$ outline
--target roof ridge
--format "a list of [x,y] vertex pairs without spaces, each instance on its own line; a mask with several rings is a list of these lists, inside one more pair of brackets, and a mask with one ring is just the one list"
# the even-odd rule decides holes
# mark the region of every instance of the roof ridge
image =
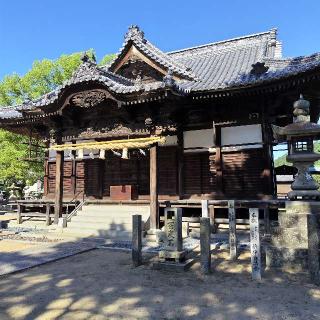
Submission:
[[125,36],[122,46],[112,61],[105,66],[108,70],[112,69],[119,60],[125,49],[131,42],[135,47],[143,53],[147,55],[150,59],[163,66],[168,70],[171,69],[175,73],[185,78],[192,79],[192,80],[196,79],[196,75],[194,75],[188,67],[183,64],[178,62],[173,58],[163,51],[157,47],[152,43],[144,37],[144,33],[137,25],[133,25],[129,27],[128,31]]
[[166,54],[171,55],[176,53],[180,53],[191,50],[200,49],[211,46],[216,45],[223,44],[231,42],[260,36],[274,33],[275,35],[277,31],[277,29],[275,28],[273,28],[268,31],[266,31],[258,33],[251,34],[243,36],[236,37],[224,40],[213,42],[196,46],[189,47],[181,49],[170,51],[166,52]]

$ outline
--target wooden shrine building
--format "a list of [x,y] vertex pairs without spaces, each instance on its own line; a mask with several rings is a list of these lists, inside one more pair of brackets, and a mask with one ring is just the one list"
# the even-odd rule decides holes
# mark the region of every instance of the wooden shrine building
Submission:
[[82,194],[88,199],[150,199],[151,229],[158,225],[158,199],[268,199],[276,197],[276,186],[273,165],[272,146],[275,142],[272,135],[271,124],[282,126],[292,122],[292,105],[301,92],[311,103],[311,121],[317,122],[319,113],[320,83],[320,54],[295,58],[283,58],[280,42],[275,29],[265,32],[170,52],[163,52],[146,39],[143,32],[136,26],[131,26],[127,32],[121,49],[111,63],[105,66],[99,66],[85,54],[82,59],[82,63],[70,80],[34,101],[26,101],[20,105],[0,109],[0,127],[10,131],[26,135],[32,134],[45,142],[48,148],[44,181],[45,199],[55,199],[55,213],[61,214],[61,201]]

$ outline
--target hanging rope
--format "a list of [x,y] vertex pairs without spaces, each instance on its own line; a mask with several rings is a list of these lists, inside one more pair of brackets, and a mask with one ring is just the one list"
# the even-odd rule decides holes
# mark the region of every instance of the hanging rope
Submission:
[[155,143],[164,144],[166,140],[165,137],[161,137],[156,136],[156,137],[139,138],[133,139],[117,140],[98,142],[94,141],[90,142],[74,144],[70,144],[52,145],[49,150],[61,151],[68,150],[79,150],[83,149],[98,150],[98,149],[109,150],[113,149],[117,150],[126,148],[129,149],[139,149],[146,148]]

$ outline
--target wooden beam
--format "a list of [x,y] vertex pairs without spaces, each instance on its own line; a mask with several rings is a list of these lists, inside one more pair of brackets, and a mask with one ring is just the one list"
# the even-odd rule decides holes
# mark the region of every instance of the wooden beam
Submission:
[[62,217],[62,211],[63,191],[63,178],[64,172],[63,174],[64,158],[64,151],[57,151],[56,154],[56,169],[55,190],[55,195],[54,216],[54,223],[57,224],[60,217]]
[[159,213],[158,192],[158,165],[157,160],[158,148],[158,144],[154,144],[150,149],[150,229],[153,230],[159,228]]

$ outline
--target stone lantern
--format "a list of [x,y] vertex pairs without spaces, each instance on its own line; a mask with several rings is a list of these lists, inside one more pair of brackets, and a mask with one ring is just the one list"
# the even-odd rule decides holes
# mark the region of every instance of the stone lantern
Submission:
[[301,94],[299,100],[295,101],[293,105],[293,123],[290,124],[284,127],[272,126],[275,139],[279,141],[287,141],[288,145],[288,152],[287,161],[292,163],[298,170],[298,172],[291,186],[292,190],[288,193],[288,197],[290,200],[303,199],[313,199],[320,200],[320,193],[318,190],[319,186],[310,174],[309,169],[314,163],[316,161],[320,159],[320,154],[314,152],[314,147],[313,140],[320,137],[320,125],[310,122],[309,110],[310,104]]

